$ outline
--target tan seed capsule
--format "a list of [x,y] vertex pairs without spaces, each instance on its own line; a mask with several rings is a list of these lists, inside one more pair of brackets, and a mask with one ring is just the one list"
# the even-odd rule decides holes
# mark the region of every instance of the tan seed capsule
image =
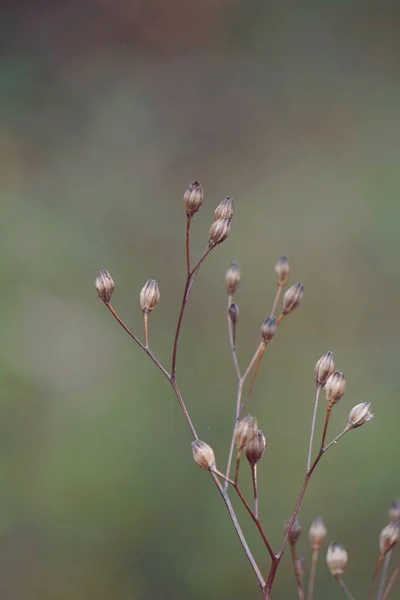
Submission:
[[237,446],[239,450],[243,449],[248,442],[252,440],[257,430],[257,421],[253,416],[248,415],[240,420],[236,425],[234,439]]
[[348,554],[343,546],[335,542],[333,542],[328,548],[326,559],[327,565],[330,571],[333,576],[342,576],[346,568],[348,561]]
[[315,366],[315,377],[316,385],[321,387],[325,385],[327,380],[334,371],[333,353],[329,351],[321,357],[317,362]]
[[287,283],[290,271],[290,268],[288,260],[286,256],[282,255],[279,259],[275,267],[276,280],[278,285],[283,286]]
[[232,302],[229,308],[229,314],[231,321],[233,325],[236,325],[239,317],[239,308],[237,304],[237,303]]
[[266,344],[275,336],[276,332],[276,319],[273,317],[269,317],[262,323],[261,330],[261,338],[264,344]]
[[301,301],[303,294],[304,287],[302,283],[298,282],[290,287],[285,293],[283,299],[283,313],[286,315],[298,307]]
[[326,397],[328,401],[332,406],[340,400],[344,394],[346,386],[346,384],[343,373],[339,371],[335,371],[327,380],[325,386],[325,391]]
[[266,440],[261,430],[257,430],[253,438],[246,444],[245,449],[245,453],[247,459],[251,465],[255,465],[261,458],[265,450],[266,446]]
[[[297,516],[290,531],[288,539],[289,543],[291,546],[295,546],[301,534],[302,530],[300,523],[300,521],[298,517]],[[284,529],[286,533],[290,524],[290,521],[286,521],[284,524]]]
[[234,203],[233,199],[228,196],[228,197],[221,201],[215,210],[214,215],[214,220],[223,219],[232,219],[234,212]]
[[230,266],[227,270],[225,276],[226,292],[227,290],[228,295],[232,296],[236,291],[239,287],[241,274],[239,265],[233,261]]
[[366,423],[375,417],[371,411],[371,402],[365,402],[357,405],[353,407],[349,413],[348,418],[348,427],[355,428],[359,427]]
[[219,244],[223,242],[228,236],[230,232],[231,228],[231,220],[222,218],[215,221],[212,225],[209,232],[209,248],[214,247]]
[[202,185],[197,181],[193,181],[189,186],[184,195],[184,207],[186,211],[187,216],[191,217],[198,211],[202,204],[204,199],[204,194]]
[[318,550],[325,539],[327,534],[327,530],[322,518],[323,517],[316,517],[313,521],[310,527],[309,532],[309,539],[312,550],[314,551]]
[[400,540],[400,524],[397,522],[390,522],[381,532],[379,538],[379,546],[381,554],[385,554],[395,546]]
[[114,282],[109,272],[105,269],[101,269],[98,273],[97,277],[95,281],[95,285],[98,295],[101,300],[107,304],[110,302],[115,286]]
[[396,500],[398,501],[393,501],[389,510],[389,518],[390,522],[400,522],[400,500]]
[[208,469],[213,469],[215,466],[215,455],[213,449],[206,443],[202,441],[197,439],[191,443],[193,457],[195,461],[200,467]]
[[140,296],[140,304],[143,312],[149,313],[155,308],[158,303],[160,299],[160,294],[158,286],[157,281],[152,279],[148,279],[141,291]]

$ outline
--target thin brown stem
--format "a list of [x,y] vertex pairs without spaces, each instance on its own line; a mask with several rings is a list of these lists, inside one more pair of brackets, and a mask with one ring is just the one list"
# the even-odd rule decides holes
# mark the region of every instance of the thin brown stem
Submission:
[[274,316],[275,314],[276,308],[282,291],[283,287],[280,283],[278,283],[278,287],[271,310],[271,316]]
[[400,560],[399,560],[389,580],[388,584],[384,593],[381,599],[382,600],[386,600],[393,589],[395,583],[398,575],[399,575],[400,571]]
[[236,459],[236,465],[235,469],[234,482],[236,486],[238,482],[240,464],[241,456],[241,450],[239,449],[237,450]]
[[315,427],[317,413],[319,397],[321,386],[317,383],[316,388],[314,407],[312,419],[310,439],[309,443],[309,447],[307,461],[307,472],[310,468],[311,464],[311,459]]
[[386,554],[380,554],[377,561],[373,575],[370,587],[368,593],[368,600],[372,599],[372,593],[375,581],[377,576],[380,571],[385,555]]
[[254,503],[254,513],[257,519],[259,518],[259,508],[258,487],[257,466],[257,464],[252,464],[251,467],[251,472],[253,489]]
[[299,600],[305,600],[305,594],[303,586],[302,578],[298,568],[298,559],[296,550],[296,546],[291,545],[291,552],[292,564],[294,572]]
[[332,409],[332,405],[328,403],[323,431],[321,445],[321,451],[324,447],[327,433],[328,425],[331,414]]
[[191,220],[191,216],[187,216],[186,225],[185,246],[186,266],[187,272],[187,276],[191,275],[190,274],[190,232]]
[[341,589],[348,600],[354,600],[354,598],[350,592],[344,581],[341,577],[337,575],[335,578],[337,581]]
[[285,316],[285,313],[282,312],[276,319],[276,325],[278,325],[282,320]]
[[264,589],[265,585],[265,581],[259,568],[251,552],[241,528],[231,503],[226,489],[220,483],[216,474],[210,471],[211,476],[222,497],[236,532],[238,536],[243,549],[256,576],[260,587]]
[[148,336],[148,314],[145,310],[143,313],[144,325],[145,347],[147,348],[149,347]]
[[194,439],[198,439],[198,436],[187,409],[185,404],[179,387],[176,382],[176,379],[172,379],[170,376],[168,379],[174,391],[184,417],[189,427],[191,432]]
[[267,344],[263,344],[263,347],[259,353],[256,365],[254,371],[247,395],[247,400],[250,395],[251,395],[258,373],[263,356],[265,351],[266,345]]
[[388,571],[392,553],[392,550],[390,550],[386,553],[381,573],[380,581],[378,590],[377,599],[378,600],[380,600],[384,592]]
[[319,550],[313,550],[312,554],[310,572],[308,591],[307,600],[313,600],[314,589],[316,572],[317,563],[319,554]]
[[240,367],[239,366],[236,348],[236,324],[233,324],[229,313],[229,310],[232,303],[232,295],[228,295],[228,307],[227,311],[228,325],[228,331],[230,347],[235,368],[238,380],[240,381],[241,377]]

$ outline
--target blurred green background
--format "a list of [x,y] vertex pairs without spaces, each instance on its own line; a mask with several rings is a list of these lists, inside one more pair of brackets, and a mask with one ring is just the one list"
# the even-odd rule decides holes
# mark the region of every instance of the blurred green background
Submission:
[[[258,590],[221,501],[206,473],[192,463],[189,433],[168,385],[97,300],[93,283],[99,268],[108,268],[117,284],[113,304],[137,333],[143,331],[138,296],[147,277],[158,278],[162,301],[150,318],[151,346],[167,366],[184,278],[184,227],[183,194],[190,180],[199,179],[205,187],[206,201],[194,221],[193,254],[198,255],[205,245],[215,206],[226,194],[235,197],[236,211],[230,238],[213,252],[198,277],[184,322],[178,365],[178,380],[200,436],[214,446],[220,466],[225,463],[234,410],[235,380],[226,334],[224,272],[232,258],[241,264],[239,354],[242,366],[258,344],[260,323],[268,314],[275,291],[273,268],[281,252],[289,255],[293,281],[302,280],[306,289],[302,306],[283,322],[268,351],[249,406],[268,438],[268,450],[260,466],[261,514],[274,545],[278,545],[301,483],[306,457],[313,398],[313,368],[320,355],[331,349],[347,381],[347,394],[335,409],[329,436],[339,433],[352,405],[371,399],[376,419],[346,437],[326,456],[311,483],[300,517],[306,531],[313,517],[323,514],[331,539],[345,544],[350,558],[346,581],[357,598],[365,598],[377,554],[377,535],[386,522],[388,505],[400,494],[398,461],[399,401],[400,210],[399,9],[395,2],[335,1],[144,0],[26,1],[3,3],[0,71],[1,267],[0,542],[0,596],[5,600],[258,599]],[[317,578],[316,598],[334,599],[340,595],[322,559]],[[276,582],[275,599],[296,598],[288,556]],[[264,572],[269,561],[241,507],[237,509]],[[309,565],[309,550],[305,533],[299,547]],[[250,491],[247,471],[242,471],[243,488]]]

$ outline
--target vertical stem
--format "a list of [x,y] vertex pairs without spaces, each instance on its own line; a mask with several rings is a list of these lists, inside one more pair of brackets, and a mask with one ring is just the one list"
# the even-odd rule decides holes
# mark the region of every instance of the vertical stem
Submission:
[[190,272],[190,235],[191,217],[187,215],[186,226],[185,247],[186,265],[187,275],[189,278]]
[[312,554],[311,563],[310,574],[308,591],[307,600],[313,600],[314,588],[316,572],[316,568],[318,559],[319,551],[317,550],[313,550]]
[[391,559],[392,550],[390,550],[386,553],[383,565],[381,574],[379,587],[378,591],[377,600],[381,599],[384,592],[387,575],[390,561]]
[[271,316],[274,316],[275,314],[277,304],[279,300],[280,295],[282,291],[283,287],[280,283],[278,283],[278,287],[273,304],[271,310]]
[[258,490],[257,469],[257,464],[252,464],[251,467],[252,482],[253,486],[254,504],[254,513],[257,519],[259,518],[259,507]]
[[388,597],[394,586],[396,579],[400,572],[400,561],[399,561],[396,566],[389,581],[386,589],[381,599],[382,600],[387,600]]
[[340,576],[337,576],[335,577],[341,589],[345,595],[348,600],[354,600],[354,598],[350,592],[344,581]]
[[236,461],[236,465],[235,469],[234,482],[237,486],[239,473],[241,454],[241,450],[239,449],[237,450]]
[[291,555],[293,568],[296,582],[297,589],[299,600],[305,600],[305,594],[304,592],[302,579],[298,569],[297,560],[297,555],[296,548],[295,546],[291,546]]
[[313,414],[312,419],[311,432],[310,437],[308,454],[307,463],[307,471],[310,469],[311,461],[312,450],[314,435],[316,419],[320,391],[321,387],[318,383],[316,386],[316,390],[314,406]]
[[227,314],[228,322],[228,329],[229,341],[233,360],[238,380],[239,382],[241,378],[241,374],[237,356],[236,347],[236,325],[233,325],[230,317],[229,310],[232,303],[232,295],[228,295],[228,300]]
[[144,325],[144,331],[145,343],[145,347],[147,348],[149,347],[148,338],[148,315],[147,311],[144,311],[143,313]]

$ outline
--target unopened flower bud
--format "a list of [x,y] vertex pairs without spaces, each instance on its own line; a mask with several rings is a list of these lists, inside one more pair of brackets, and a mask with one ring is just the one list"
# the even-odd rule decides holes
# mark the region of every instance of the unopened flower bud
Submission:
[[371,402],[365,402],[357,405],[353,407],[349,413],[348,418],[348,427],[355,428],[360,426],[373,419],[375,417],[371,411]]
[[333,353],[329,351],[321,357],[317,362],[315,366],[315,377],[316,385],[320,387],[324,386],[327,380],[334,371]]
[[253,439],[257,430],[257,421],[253,416],[248,415],[240,420],[237,424],[235,428],[234,440],[239,450],[243,449],[245,445],[249,443],[249,441]]
[[155,307],[158,303],[160,299],[160,294],[158,286],[157,281],[152,279],[148,279],[141,291],[140,296],[140,302],[142,310],[146,313],[150,313]]
[[275,267],[275,272],[277,280],[277,285],[284,286],[287,282],[289,276],[290,270],[289,262],[286,255],[282,255],[279,259]]
[[232,219],[234,212],[234,203],[233,199],[228,196],[223,200],[219,204],[215,210],[214,215],[215,216],[214,220],[223,219]]
[[400,500],[396,500],[398,501],[393,501],[389,510],[389,520],[392,522],[400,522]]
[[330,571],[333,576],[342,576],[346,568],[348,561],[348,555],[344,547],[336,542],[332,542],[328,548],[326,559],[327,565]]
[[395,546],[400,540],[400,524],[397,522],[390,522],[381,532],[379,538],[379,545],[381,554],[385,554]]
[[328,402],[332,405],[336,404],[340,400],[344,394],[346,386],[346,384],[343,373],[339,371],[335,371],[327,380],[325,386],[325,392]]
[[204,194],[202,185],[197,181],[193,181],[189,186],[184,195],[184,207],[186,211],[187,216],[191,217],[198,211],[202,204],[204,199]]
[[310,527],[309,532],[309,539],[311,547],[313,551],[319,550],[319,549],[327,534],[327,530],[322,518],[323,517],[316,517],[313,521]]
[[191,443],[193,457],[196,463],[202,468],[211,469],[215,467],[215,455],[213,449],[206,443],[198,439]]
[[261,338],[263,343],[266,344],[275,336],[276,332],[276,319],[273,317],[269,317],[262,323],[261,330]]
[[209,246],[214,247],[219,244],[223,242],[228,236],[230,232],[231,228],[231,220],[222,218],[215,221],[212,225],[209,232]]
[[109,272],[105,269],[101,269],[98,273],[97,277],[95,281],[95,285],[98,295],[101,300],[107,304],[110,302],[114,289],[115,285],[113,280]]
[[229,308],[229,314],[231,321],[233,325],[236,325],[237,322],[239,317],[239,308],[237,304],[237,303],[232,302]]
[[265,450],[266,444],[266,440],[261,430],[257,430],[253,438],[246,444],[245,449],[245,453],[247,459],[251,465],[255,465],[261,458]]
[[[298,517],[296,517],[293,523],[293,525],[290,531],[288,539],[289,543],[291,546],[295,546],[301,534],[302,530],[300,523],[300,521]],[[286,533],[289,527],[290,521],[286,521],[284,524],[284,529]]]
[[239,265],[235,262],[232,262],[230,266],[227,270],[225,276],[226,290],[229,295],[233,295],[239,287],[241,274]]
[[297,307],[298,307],[302,299],[304,286],[300,281],[287,289],[284,295],[283,300],[283,314],[287,315]]

